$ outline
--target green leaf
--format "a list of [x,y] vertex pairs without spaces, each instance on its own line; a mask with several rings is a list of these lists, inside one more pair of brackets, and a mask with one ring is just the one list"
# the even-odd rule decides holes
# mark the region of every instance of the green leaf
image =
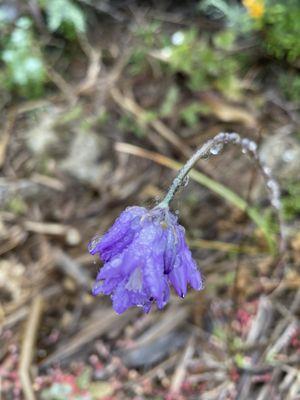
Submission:
[[43,86],[46,80],[46,69],[38,46],[33,36],[32,24],[30,19],[26,17],[22,17],[17,20],[15,28],[7,39],[6,44],[1,56],[6,68],[4,73],[1,77],[4,85],[10,89],[17,89],[19,93],[28,97],[34,97],[38,95],[42,92]]
[[40,3],[43,7],[47,15],[47,21],[49,30],[53,32],[59,29],[68,30],[68,25],[70,29],[80,33],[85,32],[86,27],[86,23],[84,15],[80,8],[71,0],[54,0],[48,1],[44,0],[40,0]]

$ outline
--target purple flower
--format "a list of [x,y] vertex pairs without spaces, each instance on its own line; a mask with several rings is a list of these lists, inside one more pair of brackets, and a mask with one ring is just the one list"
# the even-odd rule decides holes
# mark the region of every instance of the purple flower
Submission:
[[101,237],[94,238],[89,245],[89,253],[98,254],[104,263],[97,276],[93,291],[94,295],[102,294],[111,295],[114,310],[120,314],[132,306],[141,306],[146,313],[150,310],[152,303],[156,302],[159,309],[163,308],[169,300],[170,292],[169,284],[173,286],[178,295],[183,298],[186,294],[188,285],[197,290],[201,290],[203,286],[201,275],[198,269],[185,240],[185,230],[177,221],[177,217],[167,209],[157,207],[149,211],[142,207],[133,206],[124,210],[110,229]]

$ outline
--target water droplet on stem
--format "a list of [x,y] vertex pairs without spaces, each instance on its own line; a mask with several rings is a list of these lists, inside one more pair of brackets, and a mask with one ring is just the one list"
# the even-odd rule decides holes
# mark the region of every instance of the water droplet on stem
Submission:
[[223,144],[222,143],[218,143],[214,145],[213,145],[210,150],[210,153],[213,155],[218,155],[223,148]]

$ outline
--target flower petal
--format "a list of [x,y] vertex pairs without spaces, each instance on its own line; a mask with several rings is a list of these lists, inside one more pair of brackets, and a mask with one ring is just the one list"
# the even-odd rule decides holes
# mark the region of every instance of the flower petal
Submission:
[[103,260],[104,264],[97,276],[93,291],[94,296],[102,293],[111,296],[114,310],[120,314],[132,306],[142,307],[145,312],[149,312],[153,303],[156,302],[159,309],[163,308],[168,302],[170,295],[169,282],[173,286],[178,295],[182,297],[186,295],[188,283],[197,291],[203,288],[201,275],[186,243],[184,228],[177,221],[177,217],[166,209],[153,208],[150,212],[141,207],[130,207],[124,211],[105,235],[91,242],[89,251],[93,254],[98,253]]
[[176,263],[173,269],[168,275],[170,281],[178,295],[183,298],[185,297],[187,290],[187,275],[185,265],[183,264],[182,263],[180,258],[177,258],[177,265]]
[[89,246],[89,250],[92,255],[99,253],[102,260],[104,261],[108,261],[114,256],[124,250],[132,241],[136,233],[140,228],[139,222],[141,218],[147,211],[145,208],[139,207],[130,207],[120,214],[119,218],[117,218],[112,227],[101,237],[96,237],[90,242]]

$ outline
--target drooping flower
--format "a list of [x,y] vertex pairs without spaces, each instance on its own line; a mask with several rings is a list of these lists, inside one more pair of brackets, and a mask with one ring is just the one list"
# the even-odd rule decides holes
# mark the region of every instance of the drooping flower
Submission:
[[133,206],[124,210],[110,229],[101,237],[94,238],[89,245],[90,254],[98,254],[104,263],[97,276],[93,291],[93,295],[103,294],[111,296],[114,310],[120,314],[130,307],[139,305],[146,313],[150,310],[152,303],[156,302],[158,309],[162,308],[167,304],[170,294],[170,284],[174,287],[177,294],[183,298],[186,294],[188,285],[197,290],[201,290],[203,286],[202,278],[185,240],[185,230],[177,221],[177,217],[166,208],[156,207],[151,210],[141,207]]

